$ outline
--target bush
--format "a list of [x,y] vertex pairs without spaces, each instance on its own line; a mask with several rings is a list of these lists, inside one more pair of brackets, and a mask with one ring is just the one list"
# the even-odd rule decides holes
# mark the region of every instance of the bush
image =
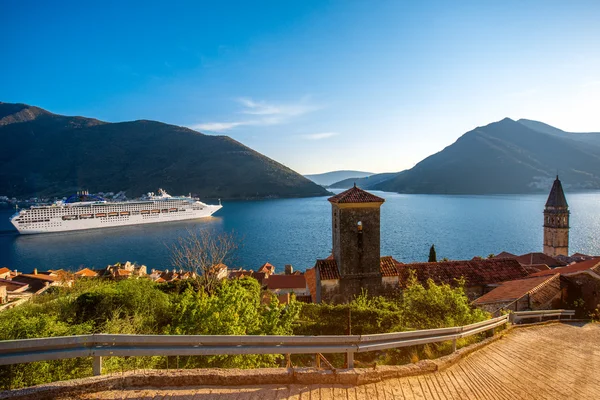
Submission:
[[[413,277],[405,291],[395,298],[370,297],[364,292],[348,304],[342,305],[297,303],[294,299],[287,305],[280,304],[274,295],[263,292],[257,281],[251,278],[224,281],[211,288],[210,292],[193,280],[159,285],[147,279],[129,279],[117,282],[100,280],[79,280],[70,288],[58,288],[50,293],[36,297],[30,302],[0,314],[0,340],[21,339],[96,333],[203,335],[345,335],[351,330],[351,334],[372,334],[415,329],[424,329],[463,325],[487,319],[489,315],[470,306],[460,282],[457,287],[435,284],[432,280],[422,286]],[[282,355],[249,355],[241,356],[155,357],[107,357],[104,362],[104,372],[114,372],[140,368],[168,368],[226,367],[251,368],[282,365]],[[74,359],[31,363],[0,367],[0,388],[7,389],[92,375],[91,358]],[[380,363],[394,364],[438,356],[451,351],[451,344],[443,343],[388,351],[356,354],[356,362],[365,364]],[[336,366],[341,367],[344,361],[343,355],[329,355],[328,359]],[[312,356],[294,356],[295,364],[309,364]]]

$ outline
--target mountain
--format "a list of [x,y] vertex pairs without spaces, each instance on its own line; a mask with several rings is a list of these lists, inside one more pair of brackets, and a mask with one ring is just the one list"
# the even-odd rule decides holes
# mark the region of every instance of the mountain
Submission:
[[530,128],[538,131],[544,133],[555,136],[564,138],[571,139],[595,145],[600,146],[600,133],[581,133],[567,132],[544,123],[537,121],[525,119],[520,119],[516,121]]
[[327,186],[339,181],[346,179],[353,178],[355,179],[373,175],[373,173],[361,171],[343,170],[338,171],[333,171],[325,173],[317,174],[305,175],[305,177],[318,184],[323,186]]
[[329,194],[326,190],[279,163],[226,136],[211,136],[186,128],[153,121],[142,120],[118,123],[109,123],[90,118],[56,115],[40,108],[21,104],[0,103],[0,194],[11,196],[35,196],[42,197],[63,196],[85,188],[91,192],[125,190],[130,198],[151,191],[155,191],[160,187],[173,194],[193,193],[203,198],[243,199],[248,198],[321,196]]
[[397,175],[397,173],[382,173],[372,175],[362,178],[351,178],[342,180],[338,182],[332,184],[328,186],[328,188],[343,189],[351,188],[355,184],[361,188],[367,190],[371,189],[374,186]]
[[424,159],[412,168],[371,187],[373,189],[405,193],[475,194],[525,193],[549,189],[558,171],[565,188],[572,190],[600,189],[600,147],[593,143],[594,134],[589,134],[591,139],[581,140],[580,134],[560,133],[554,130],[550,132],[550,125],[517,122],[507,118],[475,129],[462,135],[456,142],[437,153]]

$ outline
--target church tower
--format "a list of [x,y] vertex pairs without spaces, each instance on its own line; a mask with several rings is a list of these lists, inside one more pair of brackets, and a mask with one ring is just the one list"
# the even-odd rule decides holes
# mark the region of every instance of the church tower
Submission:
[[361,293],[362,288],[374,296],[379,292],[382,280],[380,265],[380,208],[385,200],[358,188],[354,184],[354,187],[328,199],[332,206],[332,228],[333,256],[339,269],[340,281],[340,291],[348,300]]
[[544,254],[553,257],[560,255],[568,256],[569,234],[569,213],[568,206],[562,186],[558,176],[554,182],[545,206],[544,215],[544,243],[543,250]]

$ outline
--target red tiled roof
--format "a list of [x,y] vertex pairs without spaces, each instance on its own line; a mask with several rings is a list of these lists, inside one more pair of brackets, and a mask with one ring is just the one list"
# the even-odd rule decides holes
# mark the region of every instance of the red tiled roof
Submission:
[[544,271],[551,270],[549,269],[551,268],[544,264],[533,264],[529,265],[523,265],[527,272],[531,274],[536,273],[540,271]]
[[481,260],[453,261],[430,263],[397,264],[400,273],[400,284],[403,285],[407,282],[411,270],[415,271],[417,280],[423,284],[430,278],[437,284],[445,283],[454,285],[456,280],[464,276],[466,287],[481,286],[523,278],[527,276],[528,272],[515,259],[479,259]]
[[380,258],[380,271],[383,277],[394,276],[398,276],[399,274],[397,267],[400,263],[394,259],[390,256],[384,256]]
[[349,189],[334,196],[329,198],[328,201],[332,203],[381,203],[385,202],[385,199],[381,198],[354,186],[354,187]]
[[560,275],[556,273],[552,275],[536,277],[510,281],[502,283],[500,286],[485,294],[474,301],[474,304],[486,304],[502,302],[511,302],[517,300],[530,293],[536,290],[540,287],[555,279],[559,279]]
[[10,272],[10,269],[5,267],[1,268],[0,269],[0,274],[5,274]]
[[80,276],[91,277],[95,277],[99,274],[98,273],[88,268],[84,268],[84,269],[78,271],[73,275]]
[[7,288],[6,290],[11,292],[17,290],[25,288],[26,289],[29,285],[26,283],[14,281],[10,280],[0,279],[0,286],[3,286]]
[[[320,276],[321,280],[340,279],[340,276],[336,260],[331,256],[326,259],[317,261],[316,265],[319,265]],[[380,271],[383,276],[398,276],[399,272],[397,266],[404,265],[390,256],[384,256],[380,258]]]
[[271,264],[267,262],[261,266],[258,270],[258,272],[267,272],[272,273],[275,271],[275,267]]
[[536,252],[534,253],[529,253],[516,257],[516,260],[521,264],[525,265],[540,264],[544,264],[550,267],[563,266],[566,264],[552,257],[540,252]]
[[548,270],[544,270],[536,273],[531,274],[532,277],[543,276],[551,275],[556,273],[563,274],[570,274],[583,271],[590,270],[597,273],[600,273],[600,258],[596,258],[589,260],[569,265],[570,266],[556,268]]
[[[577,252],[577,253],[572,254],[571,257],[580,257],[582,258],[593,257],[582,253]],[[1,269],[0,272],[1,274]]]
[[318,267],[320,278],[322,280],[329,280],[340,279],[340,275],[338,269],[335,259],[327,259],[325,260],[317,260],[315,267]]
[[493,259],[510,258],[517,258],[518,256],[514,254],[507,252],[504,251],[494,256]]
[[280,289],[306,289],[306,280],[304,275],[271,275],[267,280],[267,288],[271,290]]
[[58,281],[60,279],[56,276],[48,275],[37,273],[39,274],[21,274],[14,278],[12,279],[17,281],[19,277],[23,277],[31,279],[35,279],[52,282]]
[[250,270],[235,270],[229,272],[228,277],[229,279],[233,279],[237,278],[240,279],[246,277],[250,277],[255,279],[262,285],[264,280],[265,281],[271,278],[266,278],[266,274],[263,272],[257,272]]

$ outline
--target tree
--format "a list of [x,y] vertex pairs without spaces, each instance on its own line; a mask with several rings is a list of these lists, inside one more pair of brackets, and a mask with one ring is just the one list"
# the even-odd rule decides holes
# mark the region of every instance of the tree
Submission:
[[194,276],[209,294],[213,292],[219,280],[218,274],[225,265],[225,261],[229,259],[238,247],[233,234],[227,233],[222,233],[216,234],[206,229],[200,230],[194,230],[188,229],[187,234],[178,238],[176,243],[170,246],[172,265],[185,271],[192,272]]
[[434,245],[432,245],[429,252],[429,258],[428,262],[437,262],[436,250],[435,249]]

